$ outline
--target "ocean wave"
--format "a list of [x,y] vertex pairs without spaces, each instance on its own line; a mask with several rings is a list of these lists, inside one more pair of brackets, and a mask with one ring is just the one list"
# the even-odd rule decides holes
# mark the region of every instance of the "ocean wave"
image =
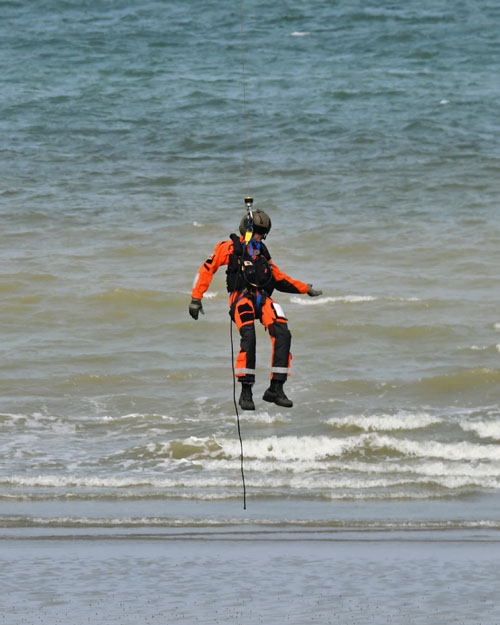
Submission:
[[[356,436],[350,436],[339,438],[333,438],[326,436],[272,436],[259,439],[253,438],[244,440],[245,457],[249,460],[267,460],[292,463],[297,462],[312,462],[344,457],[348,458],[378,456],[413,458],[437,458],[445,460],[473,461],[478,460],[500,461],[500,446],[492,444],[479,444],[466,441],[442,442],[434,440],[416,440],[369,432]],[[161,451],[161,453],[176,459],[200,459],[207,458],[234,459],[240,457],[240,445],[238,440],[219,437],[207,437],[203,438],[191,437],[184,440],[171,441],[162,446],[151,446],[151,452]]]
[[[260,534],[271,536],[288,531],[295,533],[299,532],[312,533],[319,536],[331,533],[358,531],[364,532],[399,531],[404,532],[474,530],[500,530],[500,521],[495,519],[454,519],[432,520],[423,519],[409,520],[366,520],[354,518],[342,519],[288,519],[223,517],[218,519],[206,517],[198,518],[193,517],[177,518],[157,516],[92,517],[74,516],[58,516],[50,517],[23,515],[0,515],[0,527],[5,528],[120,528],[162,528],[173,530],[191,529],[200,530],[218,530],[217,535],[233,532],[235,528],[252,525],[251,535],[255,536]],[[173,536],[180,536],[176,530]],[[144,535],[146,539],[150,536]]]
[[471,369],[464,369],[460,371],[421,379],[417,384],[424,388],[442,393],[459,392],[463,392],[473,387],[477,388],[491,386],[497,386],[500,382],[500,370],[482,367]]
[[145,487],[159,489],[168,489],[174,487],[212,487],[229,486],[239,483],[237,478],[201,476],[156,477],[146,475],[138,477],[131,476],[123,477],[109,476],[61,475],[50,474],[31,476],[16,475],[0,476],[0,484],[4,486],[27,487],[38,487],[54,489],[69,488],[104,489],[121,490]]
[[333,417],[327,420],[325,423],[335,428],[344,429],[356,428],[366,431],[384,431],[421,429],[441,423],[443,419],[427,413],[412,412],[401,412],[396,414],[362,415],[352,415],[340,417]]
[[377,301],[396,302],[402,302],[413,303],[423,301],[419,298],[413,297],[406,298],[396,297],[383,297],[368,295],[351,295],[319,297],[307,299],[293,295],[290,299],[290,302],[296,304],[310,306],[324,305],[330,303],[338,303],[351,304],[373,302]]
[[[400,458],[391,460],[391,462],[375,462],[368,459],[364,460],[356,459],[347,464],[339,461],[328,462],[328,470],[335,472],[349,471],[357,475],[375,476],[388,474],[403,475],[410,481],[414,478],[410,476],[421,476],[432,479],[441,478],[445,479],[456,478],[467,480],[479,483],[500,478],[500,467],[498,462],[484,461],[479,461],[472,462],[468,459],[459,461],[455,460],[445,460],[429,458],[411,459]],[[322,467],[318,466],[318,471]]]
[[481,438],[487,438],[500,441],[500,423],[498,420],[476,421],[475,422],[463,420],[459,423],[462,429],[467,432],[471,432]]
[[272,414],[266,411],[258,411],[246,414],[245,415],[245,423],[249,423],[269,425],[278,424],[286,424],[291,423],[292,420],[280,413]]
[[332,296],[307,299],[294,296],[290,298],[290,302],[295,304],[311,306],[312,305],[324,305],[330,303],[350,303],[371,302],[378,299],[372,296],[367,296],[348,295],[333,297]]
[[[398,498],[432,498],[452,493],[459,494],[480,489],[500,490],[500,471],[466,471],[453,473],[453,466],[448,466],[444,472],[434,472],[431,464],[421,470],[378,473],[349,471],[338,466],[322,472],[311,470],[299,473],[283,471],[279,473],[269,467],[265,473],[257,463],[251,461],[247,466],[246,487],[253,497],[279,497],[290,495],[318,499],[392,499],[396,493]],[[217,476],[200,473],[169,478],[155,477],[134,478],[130,476],[125,478],[51,475],[34,477],[10,476],[0,481],[3,487],[0,499],[6,501],[105,500],[109,501],[181,499],[204,500],[221,500],[238,498],[241,493],[241,479],[235,464],[231,476],[223,475]],[[464,462],[460,468],[466,469]]]
[[424,441],[404,439],[398,439],[393,437],[376,435],[369,442],[369,446],[374,449],[393,451],[406,457],[425,458],[437,458],[446,460],[461,461],[500,461],[500,447],[492,444],[488,445],[471,443],[464,441],[457,441],[449,443],[445,443],[437,441]]

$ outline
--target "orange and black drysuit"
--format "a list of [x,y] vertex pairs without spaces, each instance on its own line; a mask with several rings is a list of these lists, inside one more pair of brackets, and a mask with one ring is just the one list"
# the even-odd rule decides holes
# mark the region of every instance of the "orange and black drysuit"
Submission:
[[291,336],[283,310],[271,297],[273,290],[291,293],[307,293],[309,287],[306,283],[293,279],[281,271],[274,263],[264,243],[251,240],[246,244],[244,238],[232,233],[231,240],[222,241],[217,244],[213,253],[201,266],[195,278],[192,291],[192,297],[200,300],[210,284],[213,276],[221,265],[227,265],[226,275],[227,289],[229,293],[230,314],[237,326],[240,333],[240,350],[236,360],[235,373],[240,382],[252,384],[255,380],[256,347],[255,318],[259,319],[268,331],[272,342],[271,380],[285,381],[290,372],[291,355],[290,350]]

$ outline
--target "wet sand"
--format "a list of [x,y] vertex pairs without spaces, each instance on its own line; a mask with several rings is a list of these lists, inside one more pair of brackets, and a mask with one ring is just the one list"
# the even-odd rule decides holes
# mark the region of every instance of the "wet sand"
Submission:
[[169,625],[202,623],[254,625],[318,623],[384,625],[388,623],[424,625],[492,625],[500,623],[500,606],[498,601],[500,538],[496,532],[440,532],[325,533],[319,528],[306,533],[214,531],[185,531],[167,534],[129,533],[89,534],[72,532],[25,536],[4,535],[0,542],[2,590],[0,623],[54,625],[165,623]]

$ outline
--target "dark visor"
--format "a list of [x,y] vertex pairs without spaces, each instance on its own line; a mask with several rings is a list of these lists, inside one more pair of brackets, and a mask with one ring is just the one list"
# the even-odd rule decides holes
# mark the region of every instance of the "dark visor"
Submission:
[[266,228],[262,226],[254,225],[253,227],[253,231],[258,234],[262,234],[263,235],[267,233],[267,228]]

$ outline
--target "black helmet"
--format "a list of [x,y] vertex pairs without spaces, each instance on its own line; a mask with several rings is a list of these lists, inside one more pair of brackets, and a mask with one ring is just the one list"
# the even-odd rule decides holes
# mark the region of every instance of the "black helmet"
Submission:
[[[266,235],[270,232],[272,225],[270,217],[267,213],[260,209],[256,209],[253,213],[253,226],[252,230],[256,233]],[[242,236],[245,236],[248,226],[248,216],[249,215],[245,214],[242,219],[240,223],[239,230]]]

